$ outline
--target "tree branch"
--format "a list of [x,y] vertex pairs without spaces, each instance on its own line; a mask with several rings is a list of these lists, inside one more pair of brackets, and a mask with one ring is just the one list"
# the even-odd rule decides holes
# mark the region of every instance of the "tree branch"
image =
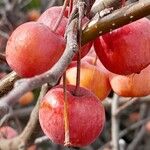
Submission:
[[20,78],[13,70],[12,72],[8,74],[8,75],[1,79],[0,84],[0,97],[7,93],[8,92],[13,88],[13,84],[14,84],[16,80],[20,79]]
[[15,104],[21,96],[27,92],[32,90],[38,87],[40,87],[44,84],[48,82],[51,87],[55,85],[58,81],[58,80],[66,69],[70,63],[71,61],[78,49],[77,40],[77,27],[78,23],[77,19],[73,19],[75,20],[72,20],[68,27],[67,38],[67,43],[66,48],[62,56],[58,62],[52,67],[52,69],[40,75],[33,77],[34,78],[23,79],[16,82],[16,86],[14,88],[11,92],[1,99],[0,104],[0,115],[4,115],[8,110],[8,106],[11,105]]
[[100,19],[94,20],[89,23],[87,27],[83,30],[82,39],[82,44],[88,43],[90,41],[103,34],[111,31],[129,23],[137,20],[150,14],[150,1],[148,0],[147,0],[140,2],[136,2],[124,7],[117,10],[113,12],[113,13],[106,16]]
[[131,144],[129,144],[129,147],[128,145],[127,150],[135,150],[137,147],[139,143],[143,138],[146,133],[146,131],[145,126],[142,126],[142,127],[137,135],[133,140]]
[[118,95],[114,94],[114,96],[112,100],[112,104],[111,113],[112,115],[111,120],[112,118],[111,125],[112,123],[111,128],[112,132],[111,130],[112,138],[112,150],[119,150],[119,127],[118,116],[116,116],[116,111],[118,107],[118,103],[119,97]]
[[25,150],[26,144],[29,139],[31,136],[37,124],[38,118],[38,114],[40,102],[43,97],[47,91],[48,87],[46,83],[45,85],[43,85],[41,90],[40,95],[34,108],[32,111],[28,122],[22,133],[18,136],[12,139],[7,139],[1,140],[0,145],[0,149],[3,150],[7,150],[5,149],[10,150],[21,149]]
[[137,122],[131,125],[127,128],[123,130],[119,133],[119,138],[121,138],[127,134],[129,132],[138,128],[142,126],[145,126],[146,123],[150,121],[150,117],[145,118],[147,119],[140,120]]
[[115,114],[116,116],[120,114],[120,112],[124,110],[130,106],[134,104],[135,104],[135,103],[138,99],[139,98],[134,98],[128,101],[124,104],[117,108],[117,111],[116,109]]
[[31,113],[30,118],[28,122],[28,123],[23,131],[20,136],[20,138],[24,140],[25,144],[27,142],[35,128],[38,121],[39,113],[38,114],[39,110],[40,102],[42,98],[43,98],[46,93],[48,89],[48,85],[46,84],[44,85],[43,85],[41,90],[40,95],[36,104],[36,105]]
[[92,16],[96,14],[96,13],[101,11],[106,8],[113,7],[115,9],[120,8],[118,7],[122,7],[121,6],[122,1],[120,0],[97,0],[93,6],[91,10],[91,12]]

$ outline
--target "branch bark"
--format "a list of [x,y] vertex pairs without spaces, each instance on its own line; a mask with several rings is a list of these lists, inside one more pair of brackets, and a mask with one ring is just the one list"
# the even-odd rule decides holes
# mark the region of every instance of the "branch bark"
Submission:
[[45,85],[43,85],[41,90],[40,95],[34,108],[32,111],[28,122],[22,133],[18,136],[12,139],[5,139],[0,141],[0,149],[3,150],[11,150],[20,149],[25,150],[26,144],[31,136],[33,132],[36,127],[38,119],[38,114],[40,102],[43,97],[47,91],[48,87],[46,83]]
[[150,121],[150,117],[147,117],[147,118],[139,121],[133,124],[127,128],[123,130],[119,133],[119,137],[121,138],[127,134],[129,132],[138,128],[142,126],[145,126],[146,123]]
[[91,13],[93,17],[96,13],[101,11],[106,8],[113,7],[115,9],[122,7],[121,6],[122,1],[120,0],[97,0],[93,6],[91,10]]
[[111,123],[112,123],[111,128],[112,132],[111,130],[112,138],[112,150],[119,150],[119,127],[118,116],[116,116],[116,111],[118,107],[118,103],[119,97],[118,95],[114,94],[114,96],[112,100],[112,105],[111,112],[112,116],[111,119],[112,119]]
[[99,36],[106,33],[118,28],[122,26],[137,20],[150,14],[150,1],[148,0],[147,0],[140,2],[136,2],[124,7],[119,9],[108,15],[100,19],[94,20],[89,23],[87,27],[83,30],[82,39],[82,43],[83,45],[94,39]]
[[20,78],[13,70],[12,72],[2,79],[1,78],[0,85],[0,97],[7,93],[8,92],[13,88],[13,84],[14,84],[16,80],[20,79]]
[[117,111],[116,109],[115,114],[116,116],[120,114],[120,112],[124,110],[130,106],[134,104],[135,104],[135,103],[138,99],[139,98],[134,98],[128,101],[124,104],[117,108]]

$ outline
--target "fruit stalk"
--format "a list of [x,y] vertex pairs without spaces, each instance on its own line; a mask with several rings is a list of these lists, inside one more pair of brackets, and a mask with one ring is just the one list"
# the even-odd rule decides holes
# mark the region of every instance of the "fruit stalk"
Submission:
[[69,2],[69,0],[65,0],[63,6],[63,7],[59,16],[57,20],[53,29],[54,33],[55,32],[59,25],[61,21],[67,6]]
[[79,35],[78,33],[79,41],[78,40],[79,45],[78,55],[77,64],[77,72],[76,81],[76,85],[75,94],[77,94],[78,87],[80,86],[80,74],[81,60],[81,44],[82,30],[82,20],[84,16],[84,12],[85,8],[84,5],[83,0],[79,0],[79,6],[78,10],[79,14],[79,18],[77,19],[79,19],[78,24]]
[[96,66],[98,57],[96,54],[95,59],[93,65]]
[[68,109],[68,104],[66,90],[66,71],[63,76],[63,83],[64,97],[64,121],[65,135],[65,139],[64,144],[65,146],[69,146],[70,144],[70,136],[69,127],[69,123],[68,112],[69,114]]

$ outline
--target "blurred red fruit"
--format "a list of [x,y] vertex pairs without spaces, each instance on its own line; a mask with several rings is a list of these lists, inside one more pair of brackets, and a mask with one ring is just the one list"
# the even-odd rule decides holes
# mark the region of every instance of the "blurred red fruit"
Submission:
[[131,113],[129,116],[129,120],[132,122],[137,122],[140,118],[140,114],[137,112],[133,112],[135,113]]
[[16,137],[18,134],[14,129],[8,126],[2,126],[4,127],[0,127],[0,139],[10,139]]
[[20,97],[19,101],[18,101],[20,105],[24,106],[28,105],[32,103],[34,99],[34,95],[33,92],[29,91],[31,92],[28,92],[22,96]]

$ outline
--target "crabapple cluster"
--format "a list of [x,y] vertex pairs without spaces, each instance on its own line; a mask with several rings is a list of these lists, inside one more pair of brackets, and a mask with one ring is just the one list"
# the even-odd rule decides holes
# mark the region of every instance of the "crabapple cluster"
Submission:
[[[124,26],[111,32],[101,36],[94,40],[94,44],[90,42],[80,48],[81,56],[80,77],[80,86],[77,93],[75,93],[76,86],[77,62],[77,55],[75,55],[72,62],[66,70],[66,92],[68,120],[69,142],[67,146],[80,147],[90,144],[101,134],[105,123],[105,113],[104,108],[101,102],[103,100],[109,95],[111,89],[119,95],[127,97],[144,96],[150,94],[150,70],[149,63],[150,65],[150,27],[150,21],[143,17],[142,19]],[[62,6],[57,7],[52,7],[46,10],[39,18],[36,22],[31,22],[25,23],[18,27],[12,34],[7,42],[6,53],[6,59],[11,68],[21,77],[33,77],[49,70],[61,57],[64,51],[66,43],[64,36],[67,27],[68,19],[68,7],[65,11],[61,21],[56,31],[53,30],[55,26],[58,17],[62,10]],[[64,144],[65,140],[65,135],[64,108],[65,104],[64,99],[64,90],[62,85],[62,78],[59,83],[61,84],[48,91],[41,102],[39,112],[39,119],[42,130],[52,141],[58,144]],[[83,20],[83,25],[90,21],[85,17]]]

